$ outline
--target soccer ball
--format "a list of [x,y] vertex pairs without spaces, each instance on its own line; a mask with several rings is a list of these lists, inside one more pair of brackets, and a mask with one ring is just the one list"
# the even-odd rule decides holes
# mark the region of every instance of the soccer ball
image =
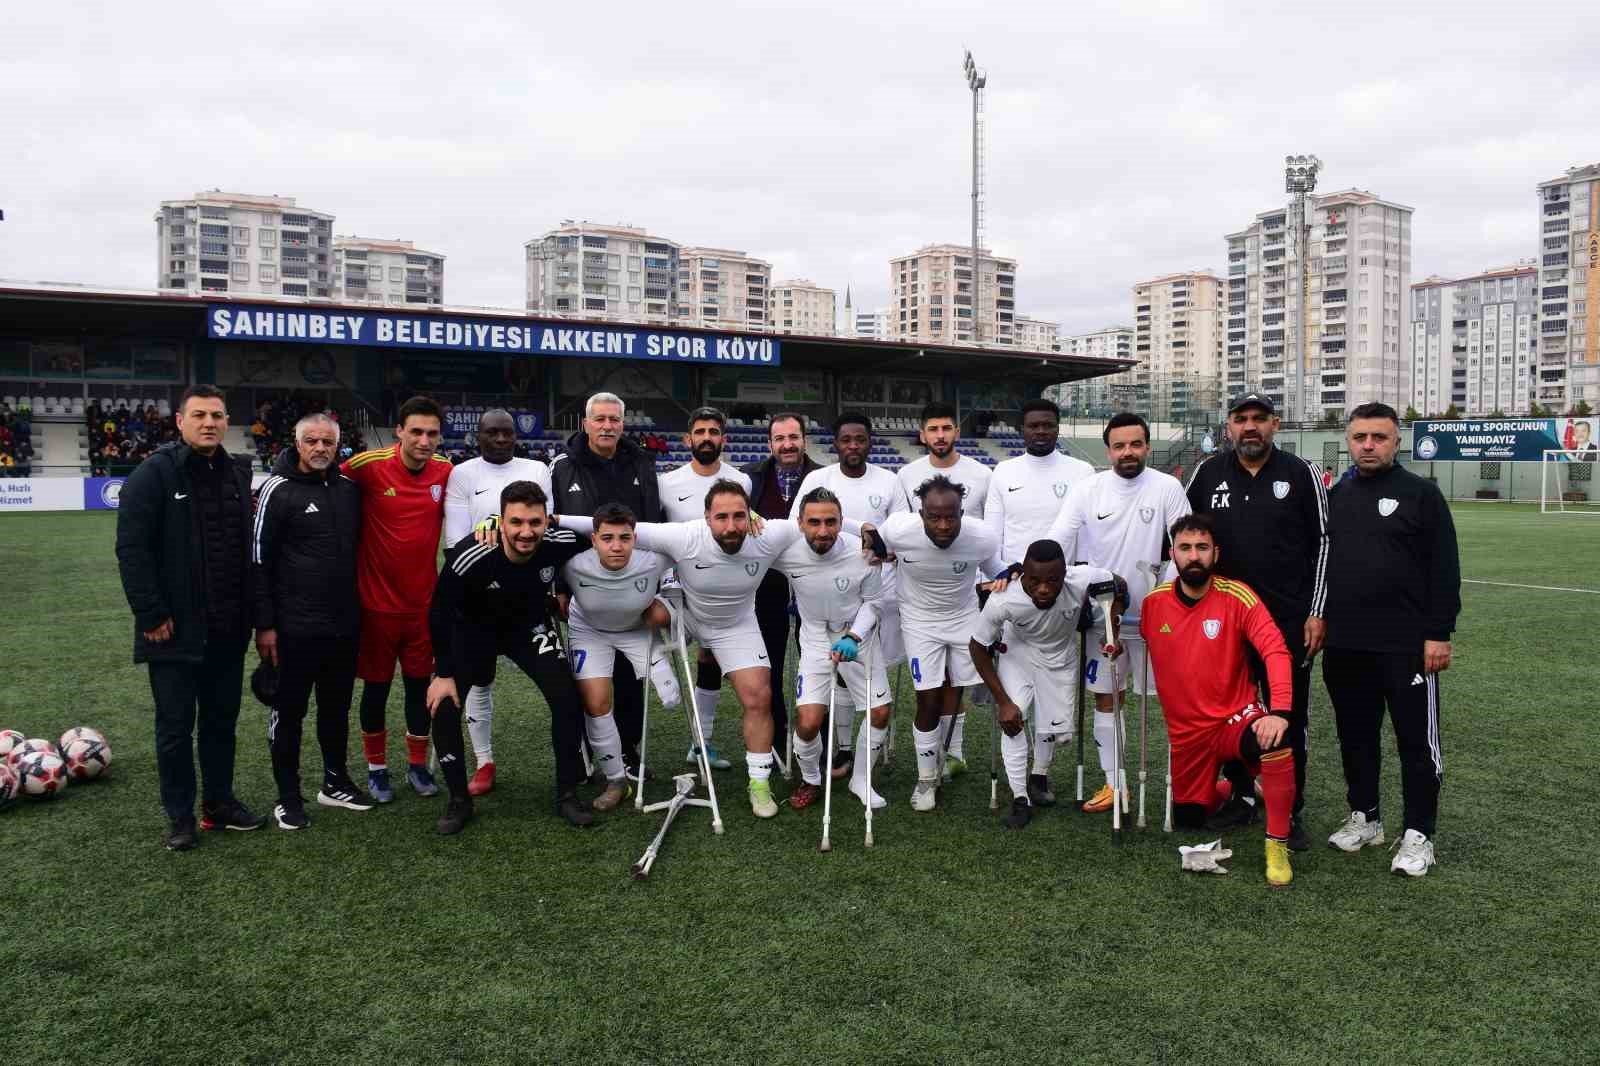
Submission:
[[61,735],[57,745],[58,750],[64,755],[72,741],[80,739],[88,739],[97,741],[103,744],[107,741],[106,736],[100,731],[91,727],[82,726],[70,729]]
[[48,751],[35,751],[24,755],[17,765],[17,773],[20,779],[21,791],[26,795],[36,798],[48,798],[65,788],[69,782],[64,761],[58,755]]
[[55,745],[51,741],[40,738],[29,738],[14,746],[6,758],[7,764],[15,769],[25,755],[36,753],[43,753],[58,754]]
[[[75,779],[86,780],[101,776],[110,768],[112,752],[107,742],[92,735],[82,735],[69,740],[64,736],[60,751],[69,775]],[[93,734],[94,730],[73,730],[68,734],[75,733]]]
[[26,736],[15,730],[5,729],[0,731],[0,762],[4,762],[15,748],[26,740]]
[[20,790],[19,780],[16,772],[4,763],[0,763],[0,810],[10,804],[16,797]]

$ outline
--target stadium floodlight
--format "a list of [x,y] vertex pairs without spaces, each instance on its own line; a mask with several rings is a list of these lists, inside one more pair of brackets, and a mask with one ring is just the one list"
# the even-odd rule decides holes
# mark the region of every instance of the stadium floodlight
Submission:
[[963,72],[972,95],[972,141],[971,268],[972,272],[973,344],[982,345],[983,304],[981,297],[981,281],[982,275],[980,257],[981,238],[982,156],[982,96],[987,80],[986,72],[979,69],[969,48],[964,55]]
[[1293,195],[1304,196],[1314,191],[1319,170],[1322,164],[1317,155],[1290,155],[1285,157],[1285,191]]

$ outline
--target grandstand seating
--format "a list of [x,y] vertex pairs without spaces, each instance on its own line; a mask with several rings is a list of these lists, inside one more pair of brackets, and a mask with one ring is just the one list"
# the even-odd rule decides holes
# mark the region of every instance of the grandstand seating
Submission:
[[32,407],[31,402],[25,407],[17,407],[14,397],[5,397],[0,403],[0,475],[22,477],[31,475],[34,459],[34,445],[32,433]]

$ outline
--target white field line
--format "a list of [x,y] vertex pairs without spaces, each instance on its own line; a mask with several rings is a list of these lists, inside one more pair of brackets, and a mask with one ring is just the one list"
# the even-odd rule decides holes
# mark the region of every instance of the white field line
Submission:
[[1462,579],[1463,583],[1534,590],[1579,593],[1600,595],[1600,589],[1548,586],[1501,582],[1473,579]]

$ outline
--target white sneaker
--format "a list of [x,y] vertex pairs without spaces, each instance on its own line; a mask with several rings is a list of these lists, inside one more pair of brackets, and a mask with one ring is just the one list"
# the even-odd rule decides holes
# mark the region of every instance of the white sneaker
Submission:
[[938,778],[919,778],[911,795],[910,802],[913,810],[920,812],[926,812],[934,810],[939,782]]
[[[865,794],[866,790],[864,779],[852,779],[849,784],[849,789],[856,798],[866,804]],[[887,801],[874,789],[871,793],[871,805],[874,810],[882,809],[887,806]]]
[[1339,850],[1353,853],[1366,846],[1380,846],[1385,843],[1382,820],[1368,822],[1364,813],[1352,811],[1342,826],[1328,838],[1328,843]]
[[1396,853],[1391,864],[1391,872],[1416,877],[1424,876],[1435,862],[1432,842],[1419,831],[1408,828],[1398,842],[1395,849]]

